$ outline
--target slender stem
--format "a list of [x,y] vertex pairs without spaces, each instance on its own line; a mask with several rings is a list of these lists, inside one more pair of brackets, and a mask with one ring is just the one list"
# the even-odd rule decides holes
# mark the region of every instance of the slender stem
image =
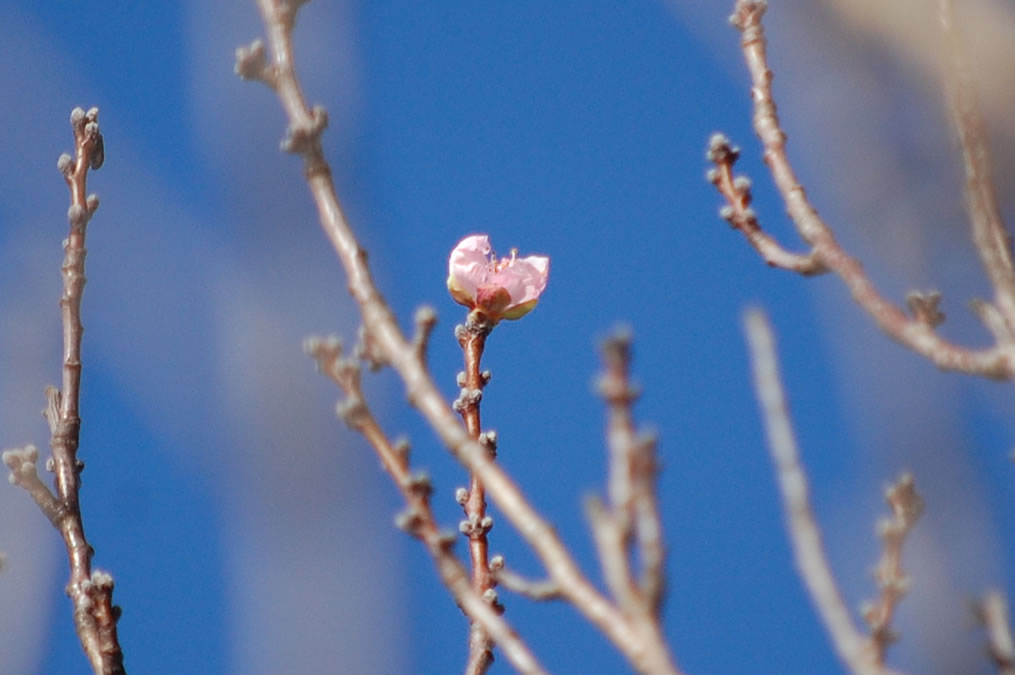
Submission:
[[846,606],[824,551],[821,532],[811,507],[807,478],[799,458],[799,453],[780,376],[773,335],[767,318],[761,310],[753,309],[745,315],[745,328],[751,355],[754,382],[768,439],[769,448],[776,471],[788,529],[798,568],[816,609],[832,639],[839,656],[852,672],[864,675],[883,675],[888,672],[869,649],[869,642],[856,627]]
[[996,590],[988,592],[982,600],[978,609],[979,615],[987,631],[989,643],[989,652],[998,670],[1001,675],[1015,675],[1015,642],[1012,635],[1006,599],[1001,592]]
[[917,491],[912,475],[905,473],[887,489],[885,497],[892,511],[892,516],[878,522],[878,533],[883,543],[882,554],[874,573],[880,592],[877,599],[866,604],[863,610],[864,618],[871,632],[870,647],[878,663],[883,663],[886,649],[898,638],[890,625],[898,605],[907,592],[910,585],[910,579],[902,568],[902,554],[904,541],[922,514],[924,507],[922,498]]
[[[646,613],[658,618],[665,589],[665,552],[662,540],[662,527],[655,484],[658,471],[655,441],[651,436],[638,437],[632,408],[639,395],[630,378],[631,338],[627,330],[622,330],[604,342],[603,350],[604,373],[599,381],[599,390],[607,405],[606,437],[609,454],[608,509],[594,501],[587,504],[610,589],[627,614]],[[636,540],[642,569],[641,578],[636,584],[631,569],[630,548]]]
[[431,506],[432,487],[428,477],[413,472],[410,467],[407,444],[392,443],[385,434],[365,401],[360,382],[358,366],[353,361],[342,359],[338,341],[309,338],[305,344],[305,350],[316,359],[321,370],[341,387],[348,397],[342,407],[345,421],[364,436],[375,450],[406,502],[408,508],[395,520],[399,526],[422,542],[435,564],[441,579],[465,614],[495,640],[510,663],[526,675],[543,675],[545,671],[536,658],[500,613],[473,588],[469,574],[453,552],[454,534],[441,531]]
[[[737,0],[731,21],[742,33],[741,44],[752,82],[752,97],[754,101],[754,129],[764,148],[764,158],[798,233],[812,248],[807,254],[789,253],[761,231],[755,214],[749,206],[749,180],[733,177],[730,170],[737,157],[737,152],[722,135],[715,135],[710,143],[709,156],[716,165],[709,177],[728,202],[721,212],[733,226],[741,230],[769,264],[807,275],[829,270],[839,276],[857,302],[891,338],[929,359],[940,368],[999,379],[1011,379],[1015,374],[1015,341],[1009,338],[985,349],[968,349],[950,342],[937,333],[934,326],[921,318],[908,316],[902,308],[883,296],[858,261],[844,250],[808,198],[788,158],[786,150],[787,137],[780,123],[772,90],[773,75],[768,66],[766,40],[762,20],[767,4],[762,0]],[[1003,309],[1009,274],[1005,269],[1000,245],[989,243],[993,263],[988,264]],[[995,233],[983,238],[993,241],[1003,237]]]
[[70,226],[62,269],[64,288],[60,303],[64,336],[62,390],[47,388],[48,405],[44,413],[50,425],[55,489],[61,504],[58,526],[66,545],[70,566],[70,576],[67,592],[74,606],[74,619],[77,632],[94,671],[104,675],[124,672],[122,651],[118,642],[116,625],[120,610],[112,605],[113,580],[107,573],[93,572],[91,565],[93,550],[85,536],[79,501],[81,461],[77,457],[80,430],[79,403],[82,340],[81,303],[86,278],[84,273],[86,225],[98,205],[98,199],[87,197],[87,169],[100,167],[104,158],[103,141],[98,129],[97,109],[93,108],[86,113],[78,107],[71,115],[76,147],[76,157],[71,168],[61,161],[70,191],[71,205],[68,211]]
[[[470,438],[478,441],[481,433],[480,404],[483,389],[486,383],[481,370],[481,362],[486,339],[493,327],[477,313],[472,313],[458,332],[458,338],[464,354],[465,374],[462,396],[456,404]],[[486,513],[485,491],[481,478],[472,471],[467,499],[463,505],[466,517],[462,527],[469,541],[473,588],[478,595],[494,598],[491,594],[496,584],[490,568],[488,556],[488,535],[490,523]],[[482,675],[493,662],[493,644],[487,631],[477,622],[473,622],[470,633],[468,664],[466,670],[467,675]],[[500,610],[499,605],[494,602],[493,607]]]
[[98,206],[98,197],[87,195],[87,171],[100,168],[104,160],[103,140],[98,125],[98,109],[75,108],[71,114],[76,156],[62,155],[57,163],[70,191],[70,205],[68,209],[69,233],[64,243],[64,258],[62,266],[63,290],[60,301],[63,331],[62,388],[46,387],[47,405],[43,413],[50,428],[52,457],[46,468],[54,473],[54,489],[52,493],[39,479],[36,464],[39,454],[34,446],[3,452],[3,461],[11,470],[11,480],[27,491],[63,538],[69,561],[70,577],[65,591],[72,602],[75,628],[93,671],[98,675],[117,675],[125,672],[116,626],[121,610],[112,604],[113,580],[108,573],[91,569],[93,550],[86,538],[79,500],[80,474],[84,465],[77,455],[81,422],[79,411],[82,336],[81,307],[85,278],[85,228]]
[[997,201],[986,131],[972,80],[964,45],[956,24],[952,0],[939,0],[939,21],[944,40],[943,79],[946,98],[961,149],[966,176],[965,188],[974,244],[995,291],[995,301],[1007,324],[1009,336],[1015,335],[1015,268],[1013,268],[1010,233],[1001,216]]

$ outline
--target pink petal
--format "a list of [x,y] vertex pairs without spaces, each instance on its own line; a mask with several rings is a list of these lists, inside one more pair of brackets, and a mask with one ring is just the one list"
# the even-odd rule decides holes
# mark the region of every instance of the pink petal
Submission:
[[470,298],[475,299],[478,287],[484,283],[489,263],[489,255],[491,248],[488,235],[470,235],[462,240],[452,252],[449,261],[449,288],[453,285],[458,287]]
[[512,297],[511,307],[529,302],[538,298],[545,289],[548,275],[549,259],[543,256],[530,256],[522,259],[517,259],[507,266],[489,276],[486,283],[504,287]]
[[[534,307],[547,284],[549,268],[549,257],[533,255],[522,258],[504,258],[498,261],[491,256],[492,249],[487,235],[470,235],[462,240],[452,251],[449,261],[448,289],[455,301],[469,307],[483,306],[490,314],[513,319],[522,316]],[[503,299],[495,303],[490,298],[500,298],[503,293]]]

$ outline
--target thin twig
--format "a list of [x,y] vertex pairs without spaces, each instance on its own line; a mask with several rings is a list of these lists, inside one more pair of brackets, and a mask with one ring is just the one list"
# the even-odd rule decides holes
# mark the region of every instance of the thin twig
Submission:
[[71,204],[68,209],[69,234],[64,243],[65,258],[62,265],[63,291],[60,301],[63,330],[62,389],[46,387],[47,404],[44,415],[50,427],[52,456],[45,467],[54,474],[54,493],[39,480],[36,467],[38,453],[34,446],[3,453],[3,461],[11,470],[10,481],[26,489],[64,539],[69,560],[70,576],[66,591],[72,602],[75,628],[93,671],[98,675],[124,674],[123,657],[116,626],[121,610],[112,604],[113,579],[108,573],[91,569],[93,550],[85,536],[79,501],[80,475],[84,465],[77,455],[80,428],[79,401],[81,370],[81,301],[86,280],[84,274],[86,225],[98,207],[98,197],[87,194],[87,171],[101,167],[104,160],[103,138],[99,130],[97,107],[86,111],[75,107],[70,118],[75,141],[76,158],[63,153],[57,164],[69,187]]
[[766,262],[770,266],[795,272],[804,276],[812,276],[825,273],[829,270],[813,250],[806,254],[793,253],[787,250],[763,230],[752,207],[751,181],[745,176],[734,176],[733,168],[740,155],[740,149],[732,144],[724,134],[716,133],[710,136],[706,158],[715,165],[707,173],[707,178],[729,202],[720,209],[720,215],[735,229],[740,231]]
[[619,515],[598,497],[593,495],[586,498],[584,505],[585,515],[592,533],[605,583],[619,606],[628,612],[636,612],[639,607],[639,596],[637,587],[631,572],[627,543],[630,539],[625,537],[625,529],[618,523]]
[[[470,438],[478,441],[481,435],[480,406],[483,391],[489,379],[489,373],[482,373],[481,362],[486,340],[495,325],[484,320],[481,313],[470,313],[466,322],[456,328],[456,336],[464,354],[465,369],[460,377],[461,394],[452,406],[461,415]],[[486,513],[485,487],[477,474],[471,473],[469,487],[463,506],[466,518],[460,525],[460,531],[468,538],[471,564],[473,589],[481,596],[489,599],[495,611],[503,611],[494,589],[496,582],[491,572],[488,556],[488,534],[492,526],[492,519]],[[484,675],[494,660],[492,638],[480,623],[473,622],[470,634],[466,675]]]
[[[643,611],[658,617],[665,589],[665,553],[656,487],[658,468],[655,439],[650,436],[638,436],[631,408],[640,394],[630,381],[631,339],[629,331],[621,329],[603,344],[604,372],[599,382],[599,391],[607,405],[607,443],[609,451],[609,475],[608,490],[610,501],[609,517],[601,513],[595,502],[590,503],[595,522],[618,530],[613,537],[596,536],[601,549],[608,544],[619,548],[607,579],[619,603],[626,612]],[[633,583],[628,550],[636,539],[641,565],[640,582]]]
[[518,573],[505,567],[503,555],[493,555],[490,560],[490,568],[497,583],[510,591],[537,601],[543,601],[562,598],[559,586],[551,580],[530,580]]
[[61,514],[61,505],[51,491],[40,479],[37,468],[38,450],[34,445],[29,445],[23,448],[13,449],[4,451],[2,455],[3,462],[10,470],[9,481],[13,484],[20,486],[27,491],[53,525],[58,528]]
[[1013,268],[1010,233],[1001,216],[997,201],[985,128],[971,75],[964,44],[957,27],[952,0],[939,0],[939,17],[944,47],[942,78],[948,106],[962,153],[966,179],[965,191],[972,230],[972,239],[994,288],[997,306],[1007,323],[1009,336],[1015,334],[1015,272]]
[[883,543],[882,555],[875,570],[875,576],[880,592],[879,598],[863,606],[862,614],[871,631],[870,646],[878,663],[883,663],[885,649],[898,639],[891,627],[891,621],[898,603],[908,591],[911,579],[903,572],[901,564],[903,543],[922,513],[924,507],[923,500],[917,492],[913,477],[906,472],[891,486],[886,491],[886,499],[892,510],[892,516],[879,522],[877,527],[878,533]]
[[380,427],[367,404],[361,387],[358,363],[342,357],[340,344],[336,338],[324,339],[313,337],[305,341],[304,350],[316,360],[321,371],[339,385],[348,398],[339,406],[340,415],[350,426],[362,434],[375,450],[406,502],[407,508],[395,519],[398,526],[422,542],[434,561],[442,581],[467,616],[498,644],[508,660],[522,673],[543,674],[545,670],[514,630],[493,606],[473,586],[468,573],[453,553],[455,533],[442,531],[435,518],[430,501],[432,487],[428,476],[410,471],[407,443],[392,443]]
[[488,495],[540,557],[550,577],[559,584],[565,597],[626,655],[638,672],[663,674],[678,672],[661,634],[650,635],[626,619],[584,575],[550,523],[538,514],[509,476],[493,461],[484,445],[470,438],[439,390],[410,341],[403,335],[393,314],[376,287],[366,261],[366,252],[361,248],[342,211],[319,140],[328,120],[322,107],[308,108],[294,71],[291,38],[294,4],[280,0],[258,0],[271,47],[272,64],[266,65],[264,47],[257,42],[237,51],[236,73],[264,80],[277,94],[290,124],[283,148],[303,156],[305,177],[318,210],[322,227],[346,271],[349,290],[359,306],[365,326],[375,344],[403,380],[410,403],[416,407],[455,457],[482,481]]
[[765,425],[769,448],[776,471],[790,538],[798,568],[817,611],[830,635],[840,659],[855,673],[866,675],[884,675],[889,672],[874,658],[867,640],[854,624],[837,584],[823,548],[821,533],[810,503],[808,482],[802,466],[781,380],[773,336],[767,318],[760,309],[752,309],[745,314],[744,324],[751,355],[754,383]]
[[987,630],[990,654],[1001,675],[1015,675],[1015,643],[1012,636],[1007,603],[1003,594],[998,591],[991,591],[982,599],[977,608],[977,613]]
[[727,201],[721,214],[746,236],[768,264],[807,275],[829,270],[839,276],[849,289],[854,299],[874,320],[881,330],[898,342],[927,358],[941,369],[1001,379],[1015,378],[1015,341],[1009,340],[984,349],[968,349],[945,340],[924,317],[909,317],[901,307],[882,296],[858,261],[846,253],[808,199],[786,155],[786,135],[779,122],[771,85],[773,76],[768,66],[762,17],[766,8],[764,0],[738,0],[730,20],[742,33],[742,48],[751,76],[755,131],[764,148],[764,158],[798,233],[812,249],[806,254],[789,253],[762,231],[750,203],[750,183],[744,177],[733,177],[732,171],[738,152],[721,133],[710,139],[709,158],[716,165],[709,173],[709,178]]

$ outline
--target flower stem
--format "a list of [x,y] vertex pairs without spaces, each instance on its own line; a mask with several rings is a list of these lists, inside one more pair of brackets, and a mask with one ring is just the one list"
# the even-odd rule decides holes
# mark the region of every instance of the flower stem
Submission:
[[[465,373],[462,392],[457,409],[461,414],[470,438],[478,441],[481,435],[480,406],[481,393],[488,379],[483,373],[480,366],[486,339],[494,325],[478,312],[471,312],[464,326],[458,327],[457,336],[464,353]],[[484,486],[479,477],[472,472],[467,498],[463,505],[466,517],[461,529],[469,540],[469,550],[472,568],[472,582],[475,592],[488,599],[496,611],[503,611],[492,592],[496,583],[489,566],[487,533],[492,523],[487,516]],[[486,672],[493,660],[493,642],[483,627],[473,621],[470,634],[470,652],[466,672],[471,675]]]

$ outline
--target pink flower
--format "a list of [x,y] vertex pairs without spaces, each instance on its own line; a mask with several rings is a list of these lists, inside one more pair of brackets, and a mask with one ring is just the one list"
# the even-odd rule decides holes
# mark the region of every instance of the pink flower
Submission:
[[533,309],[546,286],[549,269],[549,257],[534,255],[518,259],[516,249],[512,249],[510,257],[498,259],[493,254],[487,235],[470,235],[462,240],[451,253],[449,264],[448,288],[455,301],[473,310],[479,310],[494,322],[504,319],[519,319]]

